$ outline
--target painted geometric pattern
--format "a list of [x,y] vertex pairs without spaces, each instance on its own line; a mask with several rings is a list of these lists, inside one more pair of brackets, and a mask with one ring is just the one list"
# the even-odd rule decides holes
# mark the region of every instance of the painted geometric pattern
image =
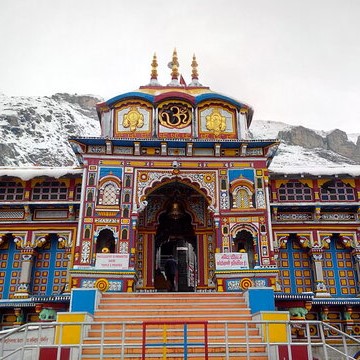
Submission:
[[21,257],[19,252],[15,252],[15,246],[12,240],[9,245],[9,249],[0,250],[0,299],[5,299],[12,298],[17,289],[19,282],[21,271]]
[[55,294],[59,294],[62,290],[66,282],[67,266],[67,259],[63,249],[58,249],[56,241],[52,241],[50,246],[48,246],[44,249],[40,249],[34,261],[32,276],[32,286],[31,293],[34,295],[45,295],[49,296]]
[[356,282],[357,282],[355,269],[353,263],[350,251],[345,250],[337,243],[331,240],[330,248],[324,251],[323,270],[324,278],[327,288],[331,295],[346,296],[356,296],[357,293],[356,288]]
[[[192,182],[196,183],[202,188],[206,189],[208,194],[216,194],[216,174],[214,171],[198,172],[194,171],[185,175],[181,173],[177,175],[180,179],[189,180]],[[137,189],[137,198],[141,199],[144,194],[145,189],[150,187],[153,182],[161,181],[161,179],[171,177],[173,173],[170,171],[151,171],[147,172],[139,172],[137,176],[138,176]],[[216,203],[216,198],[214,195],[212,198],[213,207]]]
[[286,248],[281,248],[279,255],[279,279],[283,293],[300,293],[312,291],[312,275],[310,259],[308,254],[305,250],[301,249],[297,242],[290,241],[286,244]]

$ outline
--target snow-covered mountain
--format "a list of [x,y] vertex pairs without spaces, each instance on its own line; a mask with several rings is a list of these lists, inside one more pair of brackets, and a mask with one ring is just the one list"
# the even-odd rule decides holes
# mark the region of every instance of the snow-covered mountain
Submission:
[[71,136],[100,136],[100,130],[95,107],[94,105],[102,99],[87,95],[82,96],[65,94],[56,94],[50,97],[10,97],[0,94],[0,166],[27,166],[31,165],[52,166],[70,166],[76,164],[76,158],[67,140]]
[[327,174],[331,175],[343,173],[347,173],[356,176],[360,173],[360,133],[347,134],[340,130],[336,129],[328,132],[309,129],[301,126],[295,126],[280,122],[255,120],[250,127],[250,136],[254,139],[270,139],[277,138],[281,140],[278,150],[270,166],[270,171],[278,173],[296,173]]
[[[89,95],[56,94],[50,97],[10,97],[0,94],[0,166],[72,166],[78,164],[68,141],[69,136],[100,136],[100,128],[96,112],[95,105],[101,98]],[[335,130],[331,132],[316,131],[299,126],[295,126],[279,122],[254,120],[250,129],[250,136],[254,139],[274,139],[278,138],[282,140],[276,155],[272,162],[270,169],[276,172],[298,172],[312,169],[333,171],[334,168],[346,168],[348,172],[352,165],[359,169],[360,159],[360,134],[347,134],[339,130]]]

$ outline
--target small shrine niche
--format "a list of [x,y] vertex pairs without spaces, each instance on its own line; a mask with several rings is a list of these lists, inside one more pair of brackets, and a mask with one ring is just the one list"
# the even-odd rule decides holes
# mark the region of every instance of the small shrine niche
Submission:
[[112,231],[108,229],[105,229],[101,230],[98,236],[96,244],[96,253],[115,253],[115,239],[114,235]]

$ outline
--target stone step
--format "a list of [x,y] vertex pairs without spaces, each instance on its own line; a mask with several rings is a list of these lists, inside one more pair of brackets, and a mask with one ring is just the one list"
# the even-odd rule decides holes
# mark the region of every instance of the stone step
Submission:
[[133,314],[146,316],[149,315],[169,315],[173,314],[175,315],[180,314],[184,316],[196,314],[201,315],[207,314],[212,315],[219,312],[225,315],[232,315],[236,316],[245,314],[246,315],[250,314],[250,310],[246,308],[216,309],[210,309],[205,307],[198,307],[195,306],[191,307],[185,307],[165,308],[159,307],[142,309],[144,308],[139,308],[135,310],[130,308],[126,309],[122,308],[118,309],[102,309],[95,311],[95,316],[116,316],[132,316]]
[[215,307],[230,308],[235,308],[239,307],[243,308],[247,308],[247,305],[245,303],[231,302],[222,302],[218,301],[214,303],[215,302],[194,301],[188,302],[173,302],[169,303],[168,301],[164,302],[153,302],[149,300],[148,302],[139,301],[135,302],[131,302],[131,304],[128,302],[121,303],[117,302],[106,302],[102,301],[98,308],[99,310],[108,309],[118,308],[125,309],[134,309],[134,307],[150,308],[150,309],[158,307],[165,308],[189,308],[196,307],[211,308]]
[[[251,324],[251,315],[244,298],[238,293],[116,293],[103,293],[99,306],[94,315],[94,322],[90,327],[88,334],[83,343],[82,359],[119,359],[122,349],[127,355],[123,358],[142,359],[142,322],[172,322],[166,325],[166,334],[163,324],[147,324],[146,329],[146,359],[163,359],[166,350],[166,359],[183,359],[184,321],[188,321],[187,327],[188,359],[204,359],[203,346],[195,346],[190,343],[202,344],[204,340],[204,328],[202,324],[192,324],[191,321],[219,321],[219,323],[207,323],[209,359],[225,359],[228,352],[230,359],[268,360],[265,345],[261,344],[261,338],[255,324]],[[229,321],[227,330],[228,350],[225,346],[225,326],[223,321]],[[165,337],[166,349],[162,346],[153,344],[161,344]],[[122,348],[122,337],[125,336],[125,342]],[[244,321],[244,323],[231,323],[234,321]],[[123,323],[125,323],[125,332],[123,335]],[[102,334],[104,339],[101,345]]]
[[[266,353],[266,346],[253,344],[249,345],[238,343],[240,344],[233,344],[229,345],[227,350],[223,343],[213,343],[215,344],[208,343],[208,353],[223,354],[227,352],[230,354],[235,353],[244,355],[248,354],[251,355],[255,355],[259,353],[262,355]],[[129,346],[125,346],[124,350],[119,346],[103,346],[101,350],[101,346],[85,347],[83,349],[83,355],[97,355],[99,359],[103,358],[103,355],[110,355],[119,357],[122,353],[122,351],[126,354],[137,354],[141,359],[142,349],[142,345],[138,345],[130,343]],[[180,344],[176,347],[166,347],[166,353],[168,357],[175,354],[179,354],[183,355],[184,351],[184,345]],[[150,347],[145,347],[146,358],[151,354],[155,355],[156,353],[161,359],[164,350],[162,346],[158,348]],[[204,346],[196,346],[188,344],[187,350],[188,354],[201,354],[204,356]]]
[[184,318],[184,314],[167,314],[169,315],[161,314],[156,314],[150,315],[140,314],[137,312],[127,316],[107,315],[95,316],[94,321],[97,322],[106,322],[110,321],[119,322],[144,321],[170,321],[172,320],[177,321],[181,320],[198,321],[208,321],[211,315],[211,320],[218,321],[232,321],[236,320],[243,321],[251,321],[252,318],[250,314],[238,314],[235,319],[234,316],[225,314],[217,313],[207,313],[202,315],[200,314],[186,315],[186,319]]
[[[249,336],[248,335],[247,340],[245,336],[231,335],[228,336],[228,344],[232,345],[241,343],[244,347],[246,343],[253,344],[257,344],[261,343],[261,338],[259,335]],[[184,340],[183,336],[169,335],[165,338],[167,343],[175,344],[183,344]],[[127,340],[128,345],[135,346],[142,346],[142,336],[137,336],[135,337],[128,337]],[[209,345],[216,343],[222,343],[224,338],[224,334],[220,334],[216,336],[212,335],[208,335],[208,341]],[[103,343],[107,345],[119,346],[119,341],[121,341],[121,337],[117,338],[110,337],[106,337]],[[101,337],[89,337],[83,340],[83,344],[99,344],[101,340]],[[187,338],[190,345],[193,342],[204,342],[204,336],[198,335],[199,336],[192,335]],[[148,343],[161,343],[163,340],[161,336],[146,336]]]
[[156,305],[176,306],[180,305],[187,306],[191,305],[196,307],[196,304],[202,305],[217,306],[221,304],[225,306],[246,306],[245,299],[239,296],[235,297],[233,296],[229,297],[225,296],[187,296],[182,297],[179,295],[158,296],[160,295],[148,295],[140,298],[139,295],[121,296],[115,293],[113,296],[105,295],[101,298],[100,307],[107,306],[145,306]]
[[[227,331],[229,337],[238,337],[240,338],[246,336],[253,337],[258,336],[259,333],[257,328],[253,327],[246,330],[245,328],[241,329],[235,329],[229,328]],[[103,334],[106,339],[118,340],[122,338],[123,334],[119,329],[112,329],[104,328]],[[129,330],[124,331],[127,338],[132,338],[137,337],[142,338],[142,326],[137,329]],[[208,337],[224,337],[224,329],[221,329],[208,327]],[[205,329],[198,327],[194,328],[188,328],[187,333],[189,337],[194,336],[203,337],[202,335]],[[164,331],[162,328],[156,329],[150,328],[146,330],[147,332],[147,337],[158,337],[163,335]],[[168,337],[171,336],[182,336],[184,331],[181,329],[167,329],[166,332]],[[101,338],[101,331],[96,329],[88,331],[88,338],[99,339]]]
[[[118,334],[121,334],[123,330],[123,322],[117,322],[111,323],[93,322],[91,326],[89,333],[93,331],[97,332],[101,332],[101,331]],[[231,331],[245,332],[246,331],[258,331],[257,325],[254,323],[243,322],[235,323],[230,323],[230,321],[227,325],[227,330],[230,334]],[[141,332],[143,328],[142,324],[140,322],[132,323],[130,322],[125,324],[125,332],[130,334],[135,333]],[[218,323],[208,323],[208,332],[217,332],[215,331],[225,332],[225,327],[223,323]],[[147,333],[158,332],[164,332],[164,324],[149,324],[146,328]],[[179,323],[173,322],[171,325],[167,324],[167,332],[172,332],[179,331],[183,332],[183,322]],[[196,324],[188,323],[187,331],[198,331],[203,332],[205,327],[201,324]]]
[[[224,352],[222,353],[209,353],[208,356],[209,360],[222,360],[226,359],[233,360],[270,360],[266,352],[253,354],[243,353],[238,353],[234,352],[227,354]],[[197,354],[191,354],[187,356],[187,360],[204,360],[205,357],[203,353],[199,353]],[[170,355],[166,354],[166,360],[184,360],[184,354],[176,354]],[[99,354],[86,354],[81,357],[82,360],[88,360],[99,359]],[[157,354],[146,354],[146,359],[163,360],[165,356]],[[126,354],[124,359],[133,359],[140,360],[142,359],[141,355],[137,354]],[[102,354],[101,359],[119,360],[119,356],[115,357],[111,354]]]
[[143,298],[150,297],[178,297],[182,298],[189,297],[212,297],[235,298],[243,298],[243,294],[236,292],[228,292],[224,293],[218,292],[116,292],[118,293],[112,292],[106,292],[102,294],[102,298],[109,298],[116,297],[120,298],[133,297]]

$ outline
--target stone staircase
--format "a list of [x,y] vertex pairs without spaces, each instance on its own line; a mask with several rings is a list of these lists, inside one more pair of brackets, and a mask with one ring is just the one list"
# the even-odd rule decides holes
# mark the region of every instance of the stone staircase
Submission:
[[[204,322],[211,321],[207,326],[208,346],[208,357],[213,360],[228,359],[269,360],[266,350],[266,346],[262,344],[258,329],[255,324],[251,324],[251,315],[244,298],[237,293],[103,293],[98,309],[94,315],[94,324],[91,325],[83,344],[81,360],[100,359],[142,359],[143,323],[147,321],[145,359],[184,359],[184,331],[187,344],[187,359],[205,359],[204,352],[205,335]],[[154,324],[154,322],[169,322],[166,324]],[[228,347],[225,346],[225,338],[228,338]],[[234,323],[234,321],[244,321],[244,323]],[[229,321],[226,330],[224,324]],[[184,328],[184,321],[188,323]]]

